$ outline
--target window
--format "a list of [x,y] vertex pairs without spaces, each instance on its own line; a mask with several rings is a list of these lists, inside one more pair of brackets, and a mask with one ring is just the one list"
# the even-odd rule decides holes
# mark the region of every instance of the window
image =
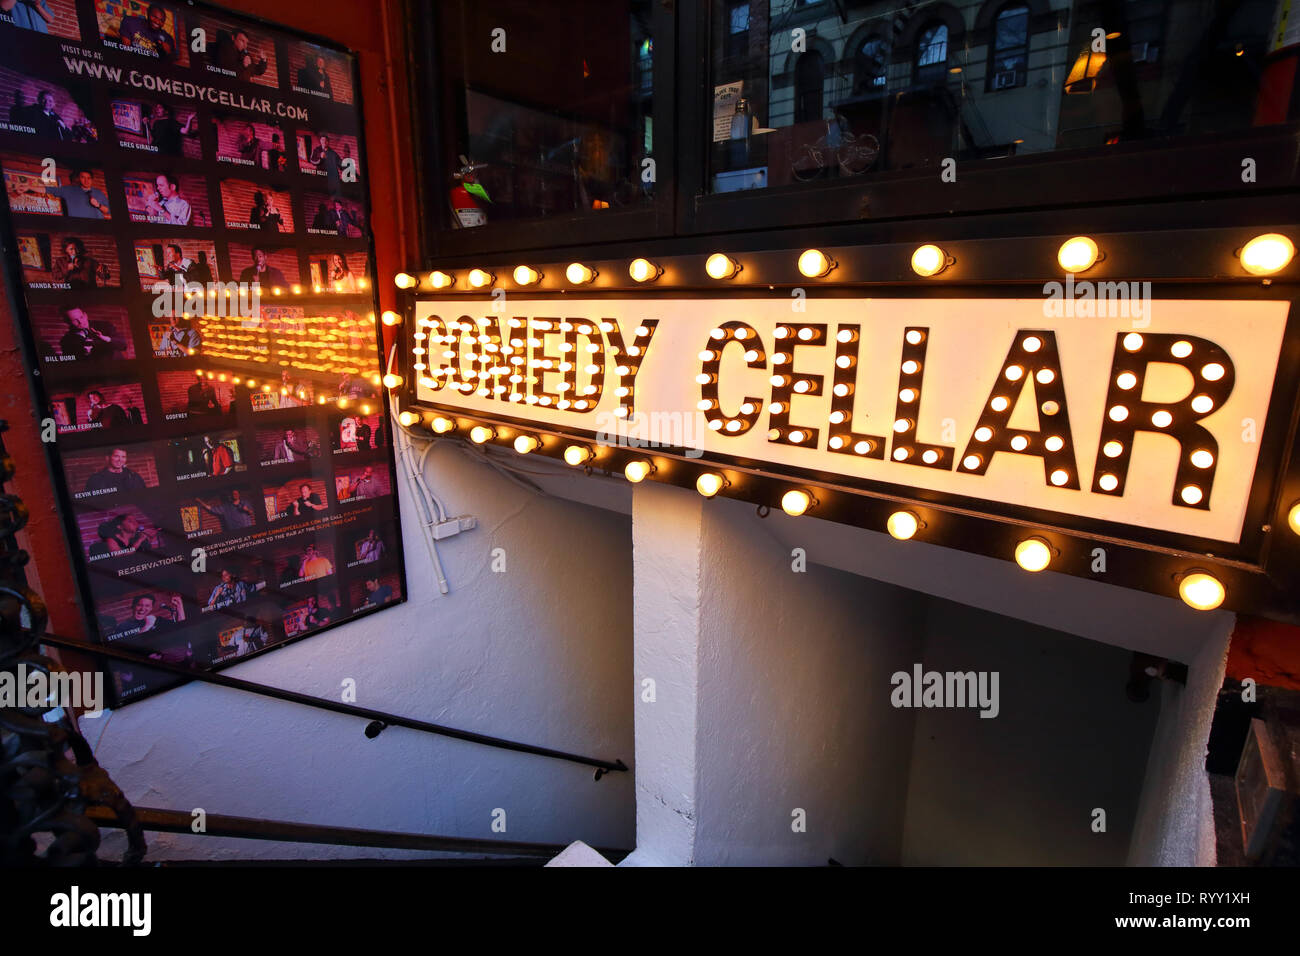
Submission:
[[724,54],[728,57],[744,57],[748,55],[749,49],[750,5],[747,1],[742,3],[733,3],[728,9],[727,31]]
[[996,17],[993,27],[987,89],[991,91],[1021,87],[1027,84],[1027,69],[1029,26],[1029,7],[1019,4],[1011,4],[1003,8]]
[[823,119],[824,63],[820,53],[809,52],[800,55],[795,68],[795,112],[794,119],[796,123]]
[[887,72],[890,49],[889,43],[880,35],[873,35],[864,40],[854,54],[853,67],[853,95],[859,96],[883,92],[887,86]]
[[937,85],[943,83],[946,78],[948,58],[948,28],[946,24],[936,22],[925,27],[920,33],[916,48],[914,82],[919,85]]

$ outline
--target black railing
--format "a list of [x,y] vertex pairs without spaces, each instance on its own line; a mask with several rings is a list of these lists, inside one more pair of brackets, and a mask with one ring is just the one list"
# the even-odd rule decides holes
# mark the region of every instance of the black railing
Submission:
[[[211,814],[204,815],[202,831],[195,834],[194,818],[190,812],[136,806],[135,817],[138,824],[148,831],[192,834],[203,836],[431,852],[445,852],[544,859],[553,858],[566,847],[562,844],[555,844],[440,836],[331,826]],[[111,812],[92,806],[87,815],[101,827],[121,826]],[[617,863],[631,851],[626,849],[593,848],[606,857]]]
[[403,716],[239,679],[220,673],[200,671],[181,665],[158,660],[108,645],[93,644],[71,638],[46,633],[41,636],[41,643],[114,659],[216,685],[365,719],[370,722],[365,729],[366,736],[373,738],[389,726],[397,726],[492,747],[578,763],[596,768],[595,779],[599,780],[605,773],[627,771],[627,767],[621,759],[610,761],[476,733]]

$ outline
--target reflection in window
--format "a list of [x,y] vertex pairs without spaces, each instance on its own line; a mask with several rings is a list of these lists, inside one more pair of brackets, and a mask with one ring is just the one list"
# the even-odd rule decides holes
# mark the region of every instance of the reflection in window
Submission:
[[887,85],[887,70],[890,48],[888,42],[878,34],[865,39],[855,52],[853,65],[854,71],[853,91],[855,95],[861,95],[884,91]]
[[948,49],[948,28],[946,24],[936,22],[924,28],[921,32],[917,42],[914,77],[917,84],[937,84],[943,82],[947,71]]
[[824,63],[820,53],[808,52],[800,55],[795,68],[795,123],[821,119],[823,114]]
[[746,2],[732,4],[728,11],[728,29],[724,54],[729,57],[743,57],[749,54],[750,4]]
[[1027,69],[1029,26],[1029,7],[1019,4],[1011,4],[1004,7],[998,14],[994,24],[988,89],[993,90],[1008,89],[1023,86],[1027,83]]

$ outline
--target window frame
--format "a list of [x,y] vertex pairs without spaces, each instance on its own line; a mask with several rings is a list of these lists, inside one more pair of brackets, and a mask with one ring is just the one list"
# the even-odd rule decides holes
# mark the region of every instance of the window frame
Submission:
[[[1007,0],[999,6],[991,19],[987,45],[988,53],[985,88],[986,93],[999,92],[1026,87],[1028,80],[1028,61],[1032,36],[1033,12],[1027,0]],[[1013,48],[1023,56],[1024,68],[1016,70],[1016,82],[1009,86],[994,87],[995,74],[1003,72],[996,69],[997,59],[1005,53],[997,46],[998,34],[998,24],[1005,14],[1013,10],[1024,10],[1025,29],[1023,43]]]

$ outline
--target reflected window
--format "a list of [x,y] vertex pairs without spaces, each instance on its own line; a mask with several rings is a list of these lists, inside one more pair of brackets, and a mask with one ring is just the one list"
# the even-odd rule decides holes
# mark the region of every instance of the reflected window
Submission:
[[1002,8],[994,21],[989,72],[988,89],[993,91],[1024,86],[1027,82],[1027,69],[1029,34],[1029,9],[1027,5],[1013,3]]
[[808,52],[800,55],[795,68],[795,123],[821,119],[823,115],[823,97],[825,72],[823,58],[817,52]]
[[853,64],[854,75],[853,92],[857,96],[882,92],[887,88],[887,71],[890,49],[888,42],[878,34],[865,39],[855,52]]
[[914,80],[918,84],[935,85],[945,82],[948,60],[948,28],[946,24],[935,22],[924,27],[919,35],[916,48]]
[[750,6],[748,2],[730,4],[728,11],[728,27],[724,54],[729,57],[743,57],[749,54]]

